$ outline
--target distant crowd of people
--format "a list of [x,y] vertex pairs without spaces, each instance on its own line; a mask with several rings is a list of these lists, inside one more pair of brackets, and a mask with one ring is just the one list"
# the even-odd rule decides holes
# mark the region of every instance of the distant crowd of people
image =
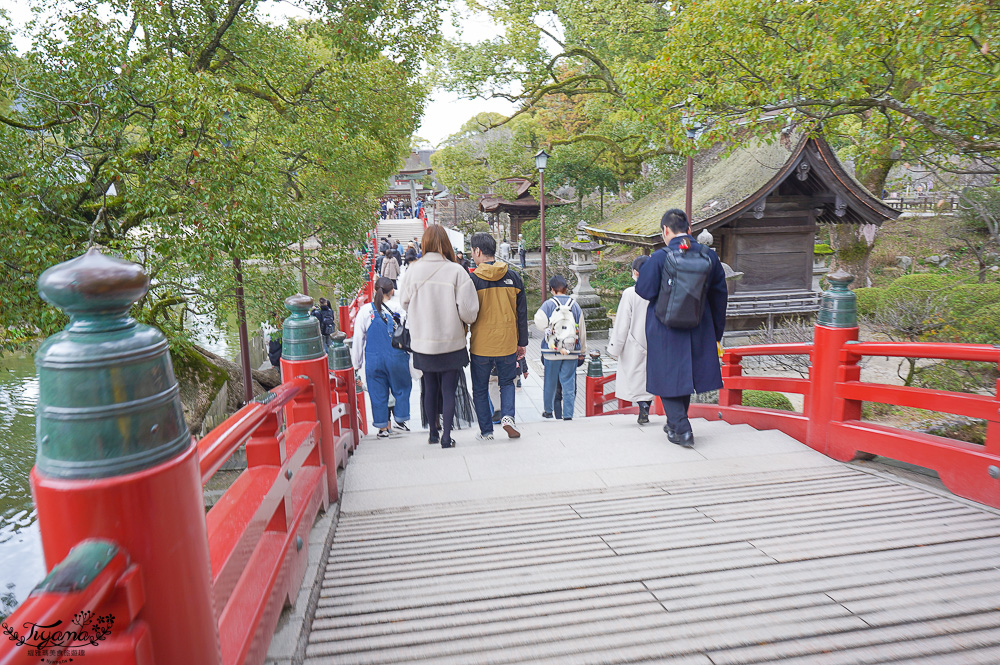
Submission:
[[[471,237],[471,261],[453,248],[444,227],[433,225],[403,248],[389,236],[379,240],[373,301],[360,309],[354,322],[352,361],[356,370],[363,373],[372,405],[372,423],[381,439],[390,436],[393,429],[409,431],[410,396],[415,378],[420,380],[421,424],[429,429],[428,441],[448,449],[456,444],[452,434],[459,413],[479,424],[478,440],[493,440],[496,424],[511,438],[520,438],[515,406],[515,385],[527,377],[528,315],[523,279],[510,265],[511,244],[480,231]],[[722,388],[719,360],[728,294],[722,265],[715,252],[693,240],[685,212],[671,208],[661,218],[661,235],[666,246],[650,255],[637,257],[628,268],[636,285],[623,291],[606,352],[619,360],[615,396],[638,405],[638,423],[649,423],[652,400],[659,398],[666,414],[664,429],[670,442],[686,447],[694,446],[693,432],[687,415],[691,394]],[[535,327],[542,332],[543,417],[574,419],[577,370],[586,357],[586,321],[581,307],[568,292],[568,281],[557,273],[548,282],[548,297],[532,316]],[[313,311],[327,348],[336,326],[331,302],[321,297]],[[270,347],[272,364],[280,360],[280,332],[271,327]],[[520,237],[517,249],[523,265],[524,243]],[[471,393],[464,378],[467,365],[471,379]]]
[[379,213],[380,218],[384,220],[389,219],[426,219],[427,213],[427,202],[422,198],[418,198],[415,205],[407,200],[397,200],[393,198],[386,197],[380,200]]
[[[493,440],[495,423],[511,438],[520,437],[515,408],[515,383],[527,375],[528,315],[523,280],[510,264],[512,247],[505,237],[499,244],[489,233],[475,233],[470,240],[472,261],[454,249],[443,227],[431,224],[420,239],[408,243],[404,252],[389,236],[380,240],[374,300],[357,314],[352,351],[353,366],[364,374],[372,405],[372,420],[380,438],[390,437],[393,428],[409,432],[409,402],[415,376],[420,380],[422,421],[429,430],[428,443],[453,448],[456,413],[472,405],[479,428],[478,440]],[[636,284],[623,292],[607,353],[620,359],[615,391],[619,399],[638,403],[638,423],[647,424],[652,400],[659,397],[666,413],[665,431],[669,441],[688,448],[695,443],[687,413],[692,393],[722,388],[719,358],[728,295],[722,265],[714,251],[694,241],[685,212],[671,208],[661,218],[661,233],[666,246],[649,256],[640,256],[628,267]],[[576,391],[576,371],[586,357],[586,324],[581,307],[568,292],[568,281],[561,275],[553,275],[548,284],[549,296],[534,314],[533,323],[542,333],[543,417],[573,420]],[[523,268],[525,252],[523,237],[516,249]],[[471,397],[464,381],[467,365],[471,379]]]

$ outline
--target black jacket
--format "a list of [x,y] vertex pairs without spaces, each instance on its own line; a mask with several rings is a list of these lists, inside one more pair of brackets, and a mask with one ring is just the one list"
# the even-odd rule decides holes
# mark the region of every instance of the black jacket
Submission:
[[321,334],[328,335],[335,333],[336,327],[334,313],[331,306],[325,305],[311,311],[311,314],[319,320]]

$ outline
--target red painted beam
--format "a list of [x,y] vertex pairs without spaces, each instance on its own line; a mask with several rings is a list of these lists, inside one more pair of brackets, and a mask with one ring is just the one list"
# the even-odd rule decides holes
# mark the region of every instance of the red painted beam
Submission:
[[1000,423],[999,402],[993,397],[964,393],[882,384],[849,381],[838,383],[835,388],[835,395],[843,399],[874,402],[955,414]]
[[724,379],[725,388],[729,390],[758,390],[808,395],[810,388],[809,380],[800,378],[753,376],[739,375],[741,376],[728,377]]
[[207,483],[215,473],[270,415],[277,413],[279,409],[310,387],[309,379],[302,377],[296,377],[274,388],[264,400],[251,402],[221,423],[198,442],[199,465],[203,485]]
[[723,360],[728,363],[730,358],[737,359],[744,357],[755,356],[782,355],[810,355],[813,349],[813,345],[808,343],[790,343],[786,344],[775,344],[735,347],[724,349],[723,356]]
[[907,431],[860,421],[849,421],[830,425],[831,456],[842,461],[854,459],[858,452],[870,453],[936,470],[945,486],[955,494],[1000,509],[1000,480],[991,475],[991,467],[1000,470],[1000,455],[991,453],[983,446],[922,433]]

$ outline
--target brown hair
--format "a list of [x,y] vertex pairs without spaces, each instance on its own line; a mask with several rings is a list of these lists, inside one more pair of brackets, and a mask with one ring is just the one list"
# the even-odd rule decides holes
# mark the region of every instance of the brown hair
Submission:
[[455,254],[449,238],[443,226],[436,224],[428,225],[423,235],[421,242],[424,255],[430,252],[435,252],[442,255],[448,260],[452,262],[457,262]]

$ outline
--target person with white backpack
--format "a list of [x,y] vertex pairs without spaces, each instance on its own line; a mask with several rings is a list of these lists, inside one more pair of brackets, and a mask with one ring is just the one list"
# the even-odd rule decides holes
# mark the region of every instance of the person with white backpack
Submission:
[[545,301],[535,314],[534,321],[536,328],[544,333],[541,347],[544,371],[543,394],[543,417],[552,418],[557,384],[562,386],[562,414],[564,420],[573,420],[576,390],[576,370],[584,361],[586,354],[586,328],[582,309],[568,293],[568,282],[562,275],[556,274],[548,281],[552,297]]

